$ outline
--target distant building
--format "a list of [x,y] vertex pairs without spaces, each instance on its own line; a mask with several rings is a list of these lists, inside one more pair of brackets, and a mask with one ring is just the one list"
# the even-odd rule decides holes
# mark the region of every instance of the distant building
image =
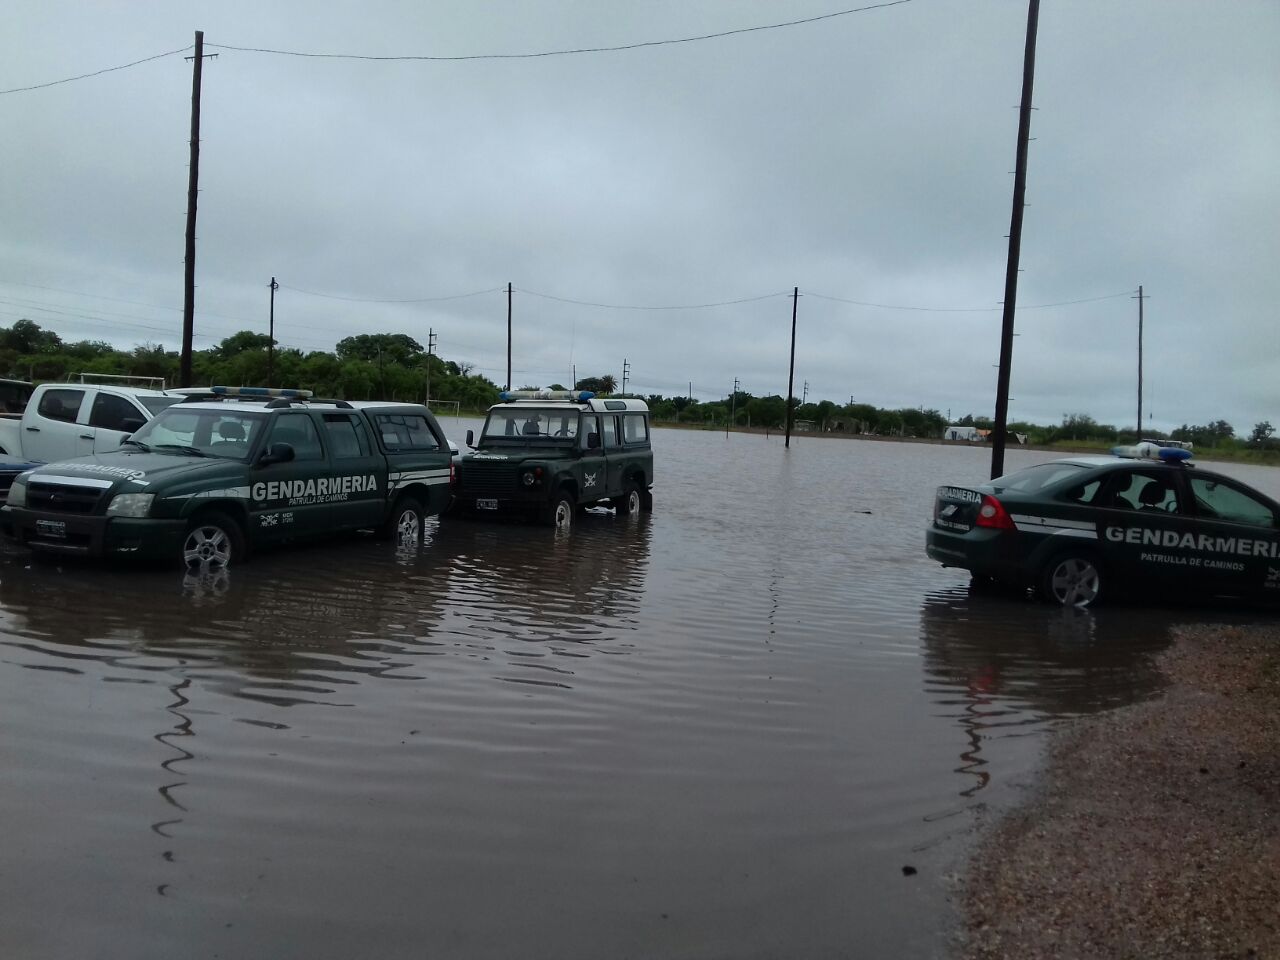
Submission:
[[975,442],[979,442],[985,438],[979,434],[983,433],[973,426],[953,425],[949,425],[944,429],[943,439],[948,440],[957,440]]

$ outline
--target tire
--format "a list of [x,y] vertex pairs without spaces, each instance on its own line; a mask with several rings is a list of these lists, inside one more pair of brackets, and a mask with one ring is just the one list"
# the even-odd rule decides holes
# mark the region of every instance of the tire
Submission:
[[1079,551],[1071,551],[1059,554],[1050,560],[1041,571],[1039,592],[1046,601],[1063,606],[1089,607],[1098,604],[1103,597],[1105,578],[1100,563],[1093,554]]
[[423,506],[417,498],[411,495],[405,494],[397,498],[380,531],[380,535],[385,539],[394,540],[397,546],[416,546],[423,542],[426,515]]
[[642,509],[642,499],[638,485],[633,481],[628,481],[625,485],[621,496],[614,498],[613,503],[616,513],[619,517],[635,515]]
[[244,531],[239,523],[224,513],[213,511],[193,517],[182,542],[178,558],[188,570],[199,568],[228,568],[246,557],[246,541]]
[[560,529],[568,530],[572,525],[576,510],[576,503],[573,494],[565,488],[559,488],[543,510],[543,520],[544,524]]

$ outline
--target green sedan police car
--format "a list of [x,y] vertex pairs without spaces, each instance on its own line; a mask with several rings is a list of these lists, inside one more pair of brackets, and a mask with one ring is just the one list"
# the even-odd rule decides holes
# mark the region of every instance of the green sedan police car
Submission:
[[1145,442],[1124,450],[1125,456],[1080,456],[1046,462],[975,486],[942,486],[937,489],[932,520],[926,535],[927,554],[945,566],[969,569],[975,581],[1035,588],[1043,598],[1064,605],[1088,606],[1112,594],[1166,591],[1181,595],[1228,596],[1280,600],[1280,504],[1237,480],[1188,464],[1189,451]]

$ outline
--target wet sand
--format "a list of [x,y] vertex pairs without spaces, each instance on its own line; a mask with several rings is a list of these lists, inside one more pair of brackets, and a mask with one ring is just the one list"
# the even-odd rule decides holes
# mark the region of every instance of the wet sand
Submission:
[[1023,806],[999,822],[979,845],[961,892],[964,923],[958,955],[967,958],[1173,958],[1280,957],[1280,625],[1263,627],[1202,626],[1175,630],[1175,642],[1159,659],[1169,687],[1155,700],[1075,722],[1054,736],[1042,782]]

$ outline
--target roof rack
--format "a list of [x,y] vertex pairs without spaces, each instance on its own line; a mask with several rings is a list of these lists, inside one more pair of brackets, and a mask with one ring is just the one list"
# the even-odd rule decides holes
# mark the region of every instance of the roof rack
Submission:
[[151,389],[166,390],[166,382],[164,378],[143,376],[88,373],[82,373],[76,375],[80,383],[85,384],[108,383],[118,383],[122,385],[130,385],[143,386]]

